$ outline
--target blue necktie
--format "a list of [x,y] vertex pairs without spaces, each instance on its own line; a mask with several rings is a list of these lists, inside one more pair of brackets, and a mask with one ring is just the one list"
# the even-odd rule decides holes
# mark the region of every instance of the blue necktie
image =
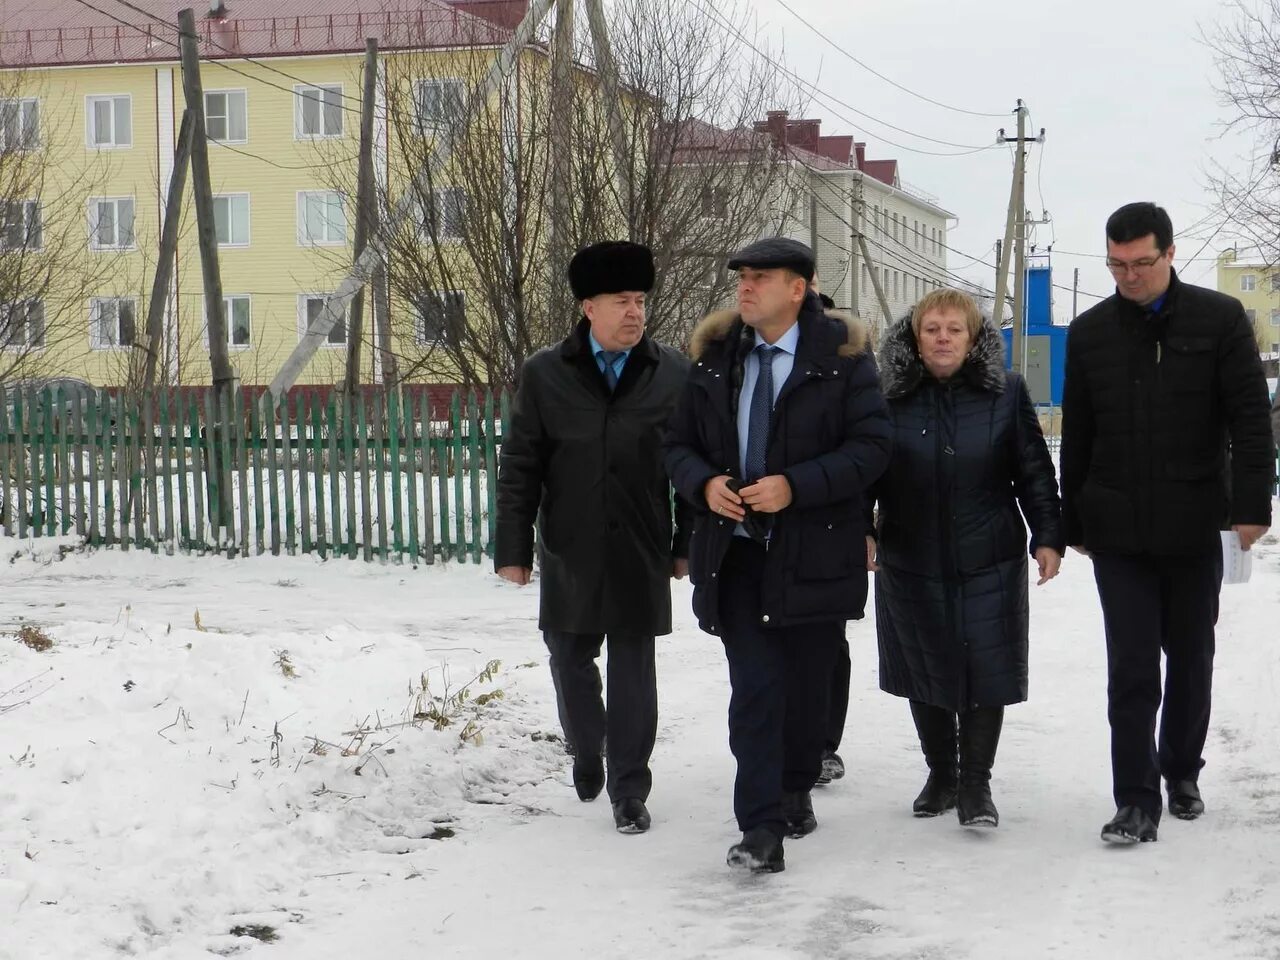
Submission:
[[604,375],[608,389],[612,392],[616,389],[618,382],[618,376],[615,366],[616,362],[625,355],[623,351],[606,351],[602,350],[597,353],[604,365]]
[[759,370],[751,398],[745,466],[746,472],[745,480],[750,483],[766,475],[766,457],[774,395],[772,365],[774,357],[782,348],[761,344],[754,349],[758,359]]

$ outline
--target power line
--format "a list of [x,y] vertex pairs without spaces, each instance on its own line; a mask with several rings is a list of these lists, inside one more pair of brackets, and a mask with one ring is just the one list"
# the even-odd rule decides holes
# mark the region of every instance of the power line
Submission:
[[904,92],[921,100],[954,112],[980,117],[1004,118],[1008,113],[990,113],[974,111],[949,105],[919,93],[882,74],[855,56],[848,50],[837,43],[797,12],[784,0],[776,0],[776,2],[823,40],[850,60],[883,81]]
[[[283,77],[297,84],[308,86],[316,86],[313,82],[306,81],[268,64],[261,60],[227,48],[211,38],[195,36],[197,42],[205,41],[220,51]],[[126,0],[114,0],[119,4],[166,27],[173,27],[174,25],[155,14],[141,8]],[[205,56],[200,59],[213,64],[241,73],[230,66],[217,59]],[[339,93],[341,98],[357,103],[361,101],[344,93]],[[337,105],[344,111],[359,115],[360,110]],[[271,84],[277,88],[293,94],[295,91]],[[141,29],[135,24],[129,24],[136,29]],[[241,74],[247,77],[251,75]]]
[[1250,197],[1254,189],[1261,184],[1269,171],[1269,167],[1264,165],[1261,174],[1246,188],[1241,192],[1240,199],[1231,212],[1223,217],[1222,221],[1210,236],[1206,238],[1204,242],[1191,260],[1193,262],[1198,259],[1203,252],[1225,227]]
[[[693,0],[696,5],[719,22],[723,28],[768,63],[810,92],[828,102],[826,108],[854,128],[869,136],[874,136],[888,144],[910,152],[923,155],[951,157],[965,156],[995,148],[995,144],[983,146],[955,143],[930,137],[894,125],[873,116],[830,94],[775,60],[758,47],[714,7],[706,5],[703,0]],[[832,102],[886,127],[922,140],[943,145],[966,148],[960,151],[929,151],[909,146],[880,135],[872,134],[831,106]]]

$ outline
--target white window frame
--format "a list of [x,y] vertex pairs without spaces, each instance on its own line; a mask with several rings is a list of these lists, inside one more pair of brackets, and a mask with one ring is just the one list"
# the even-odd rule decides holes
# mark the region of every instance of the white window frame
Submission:
[[[132,95],[125,93],[119,94],[94,94],[86,95],[86,143],[89,149],[99,150],[130,149],[133,145],[133,128],[134,112],[132,108]],[[109,100],[112,104],[111,141],[100,143],[95,142],[95,103]],[[123,100],[129,103],[129,137],[127,142],[119,142],[117,138],[116,101]]]
[[[298,242],[302,247],[334,247],[347,245],[348,240],[348,229],[346,205],[342,196],[339,192],[331,190],[306,190],[297,192],[296,222]],[[307,200],[312,197],[336,197],[342,214],[342,236],[336,239],[329,235],[332,223],[325,220],[325,237],[321,239],[314,238],[309,233],[307,219]]]
[[[137,341],[139,320],[138,311],[138,299],[134,297],[92,297],[90,301],[89,332],[91,349],[95,351],[129,351]],[[117,338],[117,342],[106,342],[99,337],[100,324],[98,311],[102,304],[117,304],[115,333]],[[118,342],[120,333],[119,304],[128,303],[133,306],[133,340],[127,344]]]
[[[252,233],[251,226],[251,207],[250,194],[245,192],[215,194],[213,198],[215,209],[215,225],[217,217],[217,206],[220,201],[225,201],[227,205],[227,221],[229,238],[226,242],[218,238],[217,243],[220,248],[242,248],[250,246]],[[233,202],[242,198],[244,202],[244,240],[234,240]]]
[[234,94],[239,96],[244,116],[244,138],[218,138],[209,133],[208,138],[210,142],[226,144],[245,144],[249,142],[248,123],[248,100],[246,88],[226,88],[224,89],[208,89],[204,91],[205,102],[206,130],[208,130],[211,112],[209,108],[209,96],[224,96],[227,107],[224,119],[229,134],[231,126],[231,99]]
[[1280,326],[1280,309],[1272,309],[1270,315],[1270,324],[1273,326]]
[[[23,250],[31,252],[37,252],[43,249],[43,228],[42,205],[39,199],[27,199],[23,200],[6,201],[0,200],[0,205],[7,203],[22,204],[22,229],[23,239],[20,244],[9,246],[5,241],[5,228],[7,224],[0,215],[0,251],[14,251]],[[29,243],[31,235],[33,218],[35,219],[39,230],[37,243],[33,244]]]
[[444,128],[451,122],[451,118],[442,115],[430,118],[424,117],[422,109],[423,103],[422,90],[427,87],[446,88],[451,87],[458,91],[458,117],[452,118],[452,122],[460,122],[465,111],[468,88],[465,80],[459,77],[425,77],[414,80],[413,95],[415,122],[420,133],[432,133]]
[[[431,338],[426,335],[426,319],[421,310],[419,304],[414,304],[412,309],[414,314],[414,334],[416,343],[420,345],[433,345],[443,342],[446,337],[442,336]],[[462,290],[429,290],[424,293],[423,297],[434,297],[439,298],[443,309],[449,309],[450,298],[456,298],[465,324],[467,304],[466,292]]]
[[1240,278],[1240,288],[1241,292],[1256,292],[1256,282],[1257,278],[1255,274],[1242,274]]
[[[17,353],[42,351],[46,348],[47,338],[47,320],[45,316],[43,299],[37,297],[8,302],[0,302],[0,316],[19,308],[26,311],[21,323],[26,332],[22,341],[17,343],[6,342],[0,337],[0,352]],[[35,305],[39,305],[41,316],[39,343],[32,343],[30,334],[31,308]],[[0,334],[4,331],[6,321],[0,321]]]
[[[18,132],[16,141],[12,142],[6,137],[4,125],[0,125],[0,153],[9,152],[27,152],[37,149],[40,144],[40,99],[33,97],[0,98],[0,117],[2,117],[6,107],[15,111]],[[29,121],[27,117],[28,113],[34,114],[34,121]],[[34,131],[29,131],[28,127],[34,127]]]
[[438,211],[442,210],[441,199],[443,194],[456,193],[460,195],[457,213],[458,223],[457,232],[451,233],[438,229],[434,240],[441,243],[450,244],[462,242],[468,205],[468,196],[464,187],[452,186],[445,186],[432,188],[432,211],[420,211],[420,235],[425,243],[433,240],[428,224],[434,221]]
[[[295,114],[295,140],[306,141],[340,138],[345,135],[345,108],[342,104],[345,95],[343,83],[316,83],[312,84],[298,84],[294,86]],[[309,133],[304,130],[304,117],[303,108],[306,101],[305,91],[321,90],[318,100],[320,106],[319,123],[320,130],[316,133]],[[336,132],[325,130],[325,103],[324,94],[328,91],[335,91],[338,97],[338,122],[339,128]]]
[[[254,332],[252,298],[251,294],[224,293],[222,299],[227,338],[227,346],[229,351],[244,351],[254,348],[253,333]],[[232,321],[232,301],[241,300],[248,304],[249,316],[249,335],[248,342],[241,344],[234,343],[233,338],[234,327]],[[207,304],[202,300],[202,308],[204,316],[203,338],[206,349],[209,344],[209,333]]]
[[[92,251],[121,251],[137,249],[137,237],[136,233],[137,215],[136,199],[132,196],[120,196],[116,197],[92,197],[88,202],[89,243]],[[115,229],[117,242],[110,244],[100,244],[98,240],[98,206],[102,203],[115,203]],[[119,243],[120,228],[119,203],[127,200],[132,206],[131,239],[127,245]]]
[[[307,309],[308,302],[314,300],[324,301],[333,296],[332,292],[310,291],[298,294],[298,329],[299,341],[306,334],[309,324]],[[349,311],[340,319],[343,331],[343,340],[339,342],[330,341],[327,334],[325,341],[321,343],[320,348],[333,350],[346,349],[349,330]]]

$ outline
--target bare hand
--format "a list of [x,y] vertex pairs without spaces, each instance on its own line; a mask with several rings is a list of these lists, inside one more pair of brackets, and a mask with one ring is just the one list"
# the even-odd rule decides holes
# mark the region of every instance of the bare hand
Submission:
[[1238,533],[1243,551],[1249,551],[1252,545],[1268,532],[1269,526],[1242,524],[1236,524],[1231,527],[1232,530]]
[[792,503],[792,493],[789,482],[783,475],[772,475],[761,478],[749,486],[740,489],[741,499],[756,512],[765,513],[778,513]]
[[867,535],[865,539],[866,541],[866,569],[870,572],[878,572],[880,568],[876,561],[877,543],[874,537]]
[[742,500],[740,496],[728,488],[729,475],[718,475],[707,482],[704,488],[704,497],[711,512],[739,522],[745,518],[745,512],[741,506]]
[[506,566],[498,568],[497,572],[498,576],[505,580],[520,586],[526,586],[530,582],[532,570],[531,568],[518,566]]
[[1091,552],[1086,549],[1081,545],[1071,545],[1071,549],[1084,556],[1091,558],[1092,556]]
[[1058,575],[1063,557],[1052,547],[1040,547],[1035,550],[1035,556],[1039,569],[1040,578],[1037,582],[1037,586],[1044,584]]
[[673,562],[673,570],[672,575],[675,580],[682,580],[687,576],[689,567],[687,558],[675,558]]

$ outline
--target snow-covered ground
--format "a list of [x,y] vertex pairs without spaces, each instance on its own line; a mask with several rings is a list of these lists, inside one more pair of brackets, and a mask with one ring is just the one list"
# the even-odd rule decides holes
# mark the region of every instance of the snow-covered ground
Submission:
[[[0,539],[0,957],[21,960],[229,955],[286,958],[874,958],[1280,958],[1280,545],[1258,547],[1252,583],[1224,588],[1218,647],[1215,715],[1202,782],[1209,813],[1194,824],[1164,818],[1159,844],[1116,850],[1097,839],[1110,805],[1102,627],[1088,561],[1072,554],[1059,580],[1033,591],[1032,700],[1009,711],[993,784],[1003,820],[997,832],[965,832],[952,817],[915,821],[909,807],[925,773],[905,703],[877,691],[873,623],[852,623],[853,694],[842,752],[851,775],[815,793],[819,832],[787,846],[787,872],[764,877],[731,876],[722,859],[736,836],[731,813],[732,762],[726,743],[727,678],[720,645],[692,625],[687,584],[676,585],[677,632],[659,641],[660,725],[649,835],[617,835],[605,799],[582,805],[571,789],[536,619],[536,590],[510,587],[476,566],[399,567],[306,558],[217,559],[58,550],[56,542]],[[41,653],[11,639],[23,624],[38,625],[55,643]]]

